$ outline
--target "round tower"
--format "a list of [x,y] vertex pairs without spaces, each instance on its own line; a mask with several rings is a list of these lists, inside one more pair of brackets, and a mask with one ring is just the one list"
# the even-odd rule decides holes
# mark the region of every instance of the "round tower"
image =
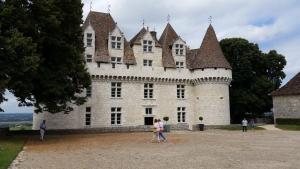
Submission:
[[230,65],[224,56],[220,46],[213,28],[210,24],[209,26],[203,40],[200,48],[193,51],[193,62],[192,69],[193,67],[194,91],[194,100],[195,124],[199,124],[199,117],[202,116],[203,118],[203,123],[206,125],[226,125],[230,124],[230,109],[229,90],[229,86],[232,79],[232,74]]

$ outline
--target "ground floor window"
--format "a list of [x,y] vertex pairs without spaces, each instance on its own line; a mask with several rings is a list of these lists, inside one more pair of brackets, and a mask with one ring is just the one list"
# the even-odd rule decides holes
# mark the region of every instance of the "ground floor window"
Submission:
[[122,117],[121,111],[121,107],[112,107],[111,110],[111,124],[114,125],[120,125],[121,123],[121,115]]
[[186,111],[185,107],[177,107],[177,120],[179,123],[182,122],[186,122],[186,114],[185,109]]
[[144,117],[144,125],[153,125],[153,117]]
[[85,114],[85,124],[86,126],[90,126],[91,124],[91,114]]

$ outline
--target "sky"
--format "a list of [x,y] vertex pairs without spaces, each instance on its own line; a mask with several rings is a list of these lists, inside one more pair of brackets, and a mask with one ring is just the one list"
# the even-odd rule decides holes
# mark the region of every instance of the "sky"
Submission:
[[[123,31],[127,39],[131,39],[142,27],[144,19],[145,26],[148,26],[150,30],[156,30],[159,37],[167,23],[167,16],[170,16],[170,23],[181,38],[186,41],[188,46],[192,48],[199,48],[206,30],[209,24],[209,17],[212,16],[212,24],[219,40],[226,38],[239,37],[248,39],[250,42],[257,43],[264,52],[274,49],[279,53],[286,57],[287,63],[284,71],[287,75],[282,84],[284,84],[300,71],[300,52],[297,51],[300,47],[300,0],[203,0],[131,0],[91,0],[83,0],[83,19],[85,19],[89,11],[109,12],[117,23],[119,28]],[[33,108],[18,107],[16,99],[11,94],[7,92],[6,96],[9,100],[1,105],[5,112],[32,112]]]

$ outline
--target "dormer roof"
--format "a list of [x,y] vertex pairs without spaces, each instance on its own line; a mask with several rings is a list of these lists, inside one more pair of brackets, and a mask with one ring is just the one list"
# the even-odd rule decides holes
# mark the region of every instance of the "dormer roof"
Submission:
[[137,45],[141,45],[141,41],[147,32],[149,32],[151,35],[155,43],[155,47],[161,47],[161,46],[157,40],[157,38],[147,30],[143,27],[130,41],[130,46]]
[[216,36],[215,32],[212,26],[213,25],[209,25],[201,45],[200,48],[193,51],[189,53],[189,58],[192,59],[190,64],[192,69],[214,68],[224,68],[231,69],[231,67],[229,63],[226,59],[223,53],[219,43]]
[[180,38],[170,24],[168,23],[165,28],[159,40],[159,42],[162,46],[162,59],[163,67],[172,68],[176,68],[176,67],[175,63],[174,58],[172,55],[172,46],[175,41]]
[[[106,63],[110,62],[110,58],[108,50],[108,43],[109,33],[113,31],[115,29],[116,25],[116,24],[112,17],[109,13],[104,13],[100,12],[90,11],[83,25],[83,29],[86,29],[89,25],[94,29],[95,33],[95,61],[98,62],[102,62]],[[135,57],[134,57],[132,49],[126,40],[125,38],[124,40],[124,58],[123,60],[125,64],[135,64]]]

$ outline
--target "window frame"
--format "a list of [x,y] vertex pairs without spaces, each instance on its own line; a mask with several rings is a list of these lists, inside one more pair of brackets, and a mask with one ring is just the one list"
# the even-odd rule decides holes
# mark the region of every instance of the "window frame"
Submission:
[[111,125],[122,125],[122,108],[120,107],[111,107]]
[[175,54],[178,56],[184,56],[184,45],[182,44],[175,44]]
[[177,99],[185,99],[185,85],[181,84],[178,84],[176,85],[177,89],[177,94],[176,92],[177,96]]
[[186,107],[177,107],[177,122],[180,123],[186,123]]
[[146,107],[145,110],[145,115],[149,116],[153,115],[153,108],[151,107]]
[[148,59],[144,59],[143,62],[143,66],[148,67],[152,67],[153,63],[153,60]]
[[93,41],[93,33],[86,33],[86,46],[88,47],[92,47]]
[[142,44],[143,48],[143,52],[153,52],[153,43],[155,43],[151,40],[143,40],[143,46]]
[[92,61],[93,56],[90,54],[86,54],[86,61],[87,63],[91,63]]
[[153,99],[154,97],[154,93],[153,95],[154,91],[154,84],[152,83],[144,83],[144,99]]
[[176,61],[176,68],[179,69],[183,69],[184,67],[184,61]]
[[92,97],[92,86],[88,87],[86,89],[86,97]]
[[122,39],[122,37],[118,36],[111,36],[110,40],[111,38],[111,48],[114,49],[121,49]]
[[111,98],[121,98],[122,96],[122,82],[111,82]]

